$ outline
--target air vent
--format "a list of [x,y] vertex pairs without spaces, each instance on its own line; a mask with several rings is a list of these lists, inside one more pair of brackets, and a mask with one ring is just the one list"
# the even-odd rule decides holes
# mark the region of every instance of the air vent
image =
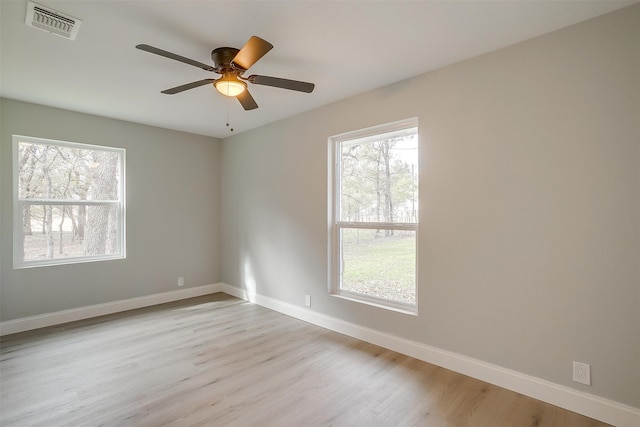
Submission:
[[62,14],[44,6],[28,1],[25,21],[26,25],[43,30],[48,32],[68,39],[75,40],[82,21],[76,18]]

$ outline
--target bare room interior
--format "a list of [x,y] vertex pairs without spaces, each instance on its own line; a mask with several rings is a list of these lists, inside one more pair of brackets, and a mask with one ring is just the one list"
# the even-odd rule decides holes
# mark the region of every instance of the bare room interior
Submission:
[[640,426],[640,5],[638,1],[481,1],[214,1],[0,0],[0,423],[4,426],[198,426]]

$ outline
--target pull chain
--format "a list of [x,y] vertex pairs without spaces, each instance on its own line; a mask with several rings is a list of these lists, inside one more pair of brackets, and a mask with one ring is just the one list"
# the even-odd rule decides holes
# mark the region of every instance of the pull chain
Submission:
[[[227,97],[227,103],[226,108],[227,106],[226,113],[227,111],[226,122],[226,126],[229,127],[229,108],[231,100],[231,97]],[[234,131],[233,127],[231,127],[230,130],[232,132]]]

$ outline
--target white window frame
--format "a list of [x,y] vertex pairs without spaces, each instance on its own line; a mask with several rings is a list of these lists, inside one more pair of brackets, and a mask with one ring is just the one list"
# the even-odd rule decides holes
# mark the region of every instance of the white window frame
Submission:
[[[393,132],[400,132],[415,128],[417,135],[418,121],[417,117],[390,123],[379,125],[364,129],[348,132],[333,136],[328,139],[329,152],[328,175],[330,192],[328,203],[329,231],[329,291],[330,295],[381,308],[409,314],[417,315],[418,311],[418,217],[415,223],[365,222],[349,222],[340,220],[341,204],[340,191],[341,185],[340,181],[341,173],[340,145],[345,142],[372,137]],[[353,229],[355,228],[364,229],[414,231],[416,235],[415,304],[409,304],[375,297],[363,294],[348,291],[341,288],[342,254],[340,239],[340,233],[342,229]]]
[[[122,259],[126,259],[126,231],[125,202],[126,150],[122,148],[95,145],[19,135],[13,135],[12,141],[13,145],[13,181],[12,185],[13,193],[13,265],[14,269],[70,264]],[[52,145],[97,151],[114,152],[120,156],[120,176],[118,192],[120,199],[116,201],[112,200],[87,200],[65,199],[19,199],[19,146],[20,142],[47,145]],[[23,233],[22,222],[23,209],[24,205],[57,206],[116,206],[118,210],[118,222],[117,239],[120,245],[118,253],[106,255],[92,255],[41,260],[23,260]]]

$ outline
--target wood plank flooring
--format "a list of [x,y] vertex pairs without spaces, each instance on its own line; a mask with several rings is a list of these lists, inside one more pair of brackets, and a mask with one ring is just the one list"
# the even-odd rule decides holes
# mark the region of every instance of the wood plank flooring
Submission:
[[221,293],[4,337],[0,341],[0,425],[5,426],[305,426],[427,426],[442,427],[465,426],[605,426],[597,421],[483,382],[286,316]]

